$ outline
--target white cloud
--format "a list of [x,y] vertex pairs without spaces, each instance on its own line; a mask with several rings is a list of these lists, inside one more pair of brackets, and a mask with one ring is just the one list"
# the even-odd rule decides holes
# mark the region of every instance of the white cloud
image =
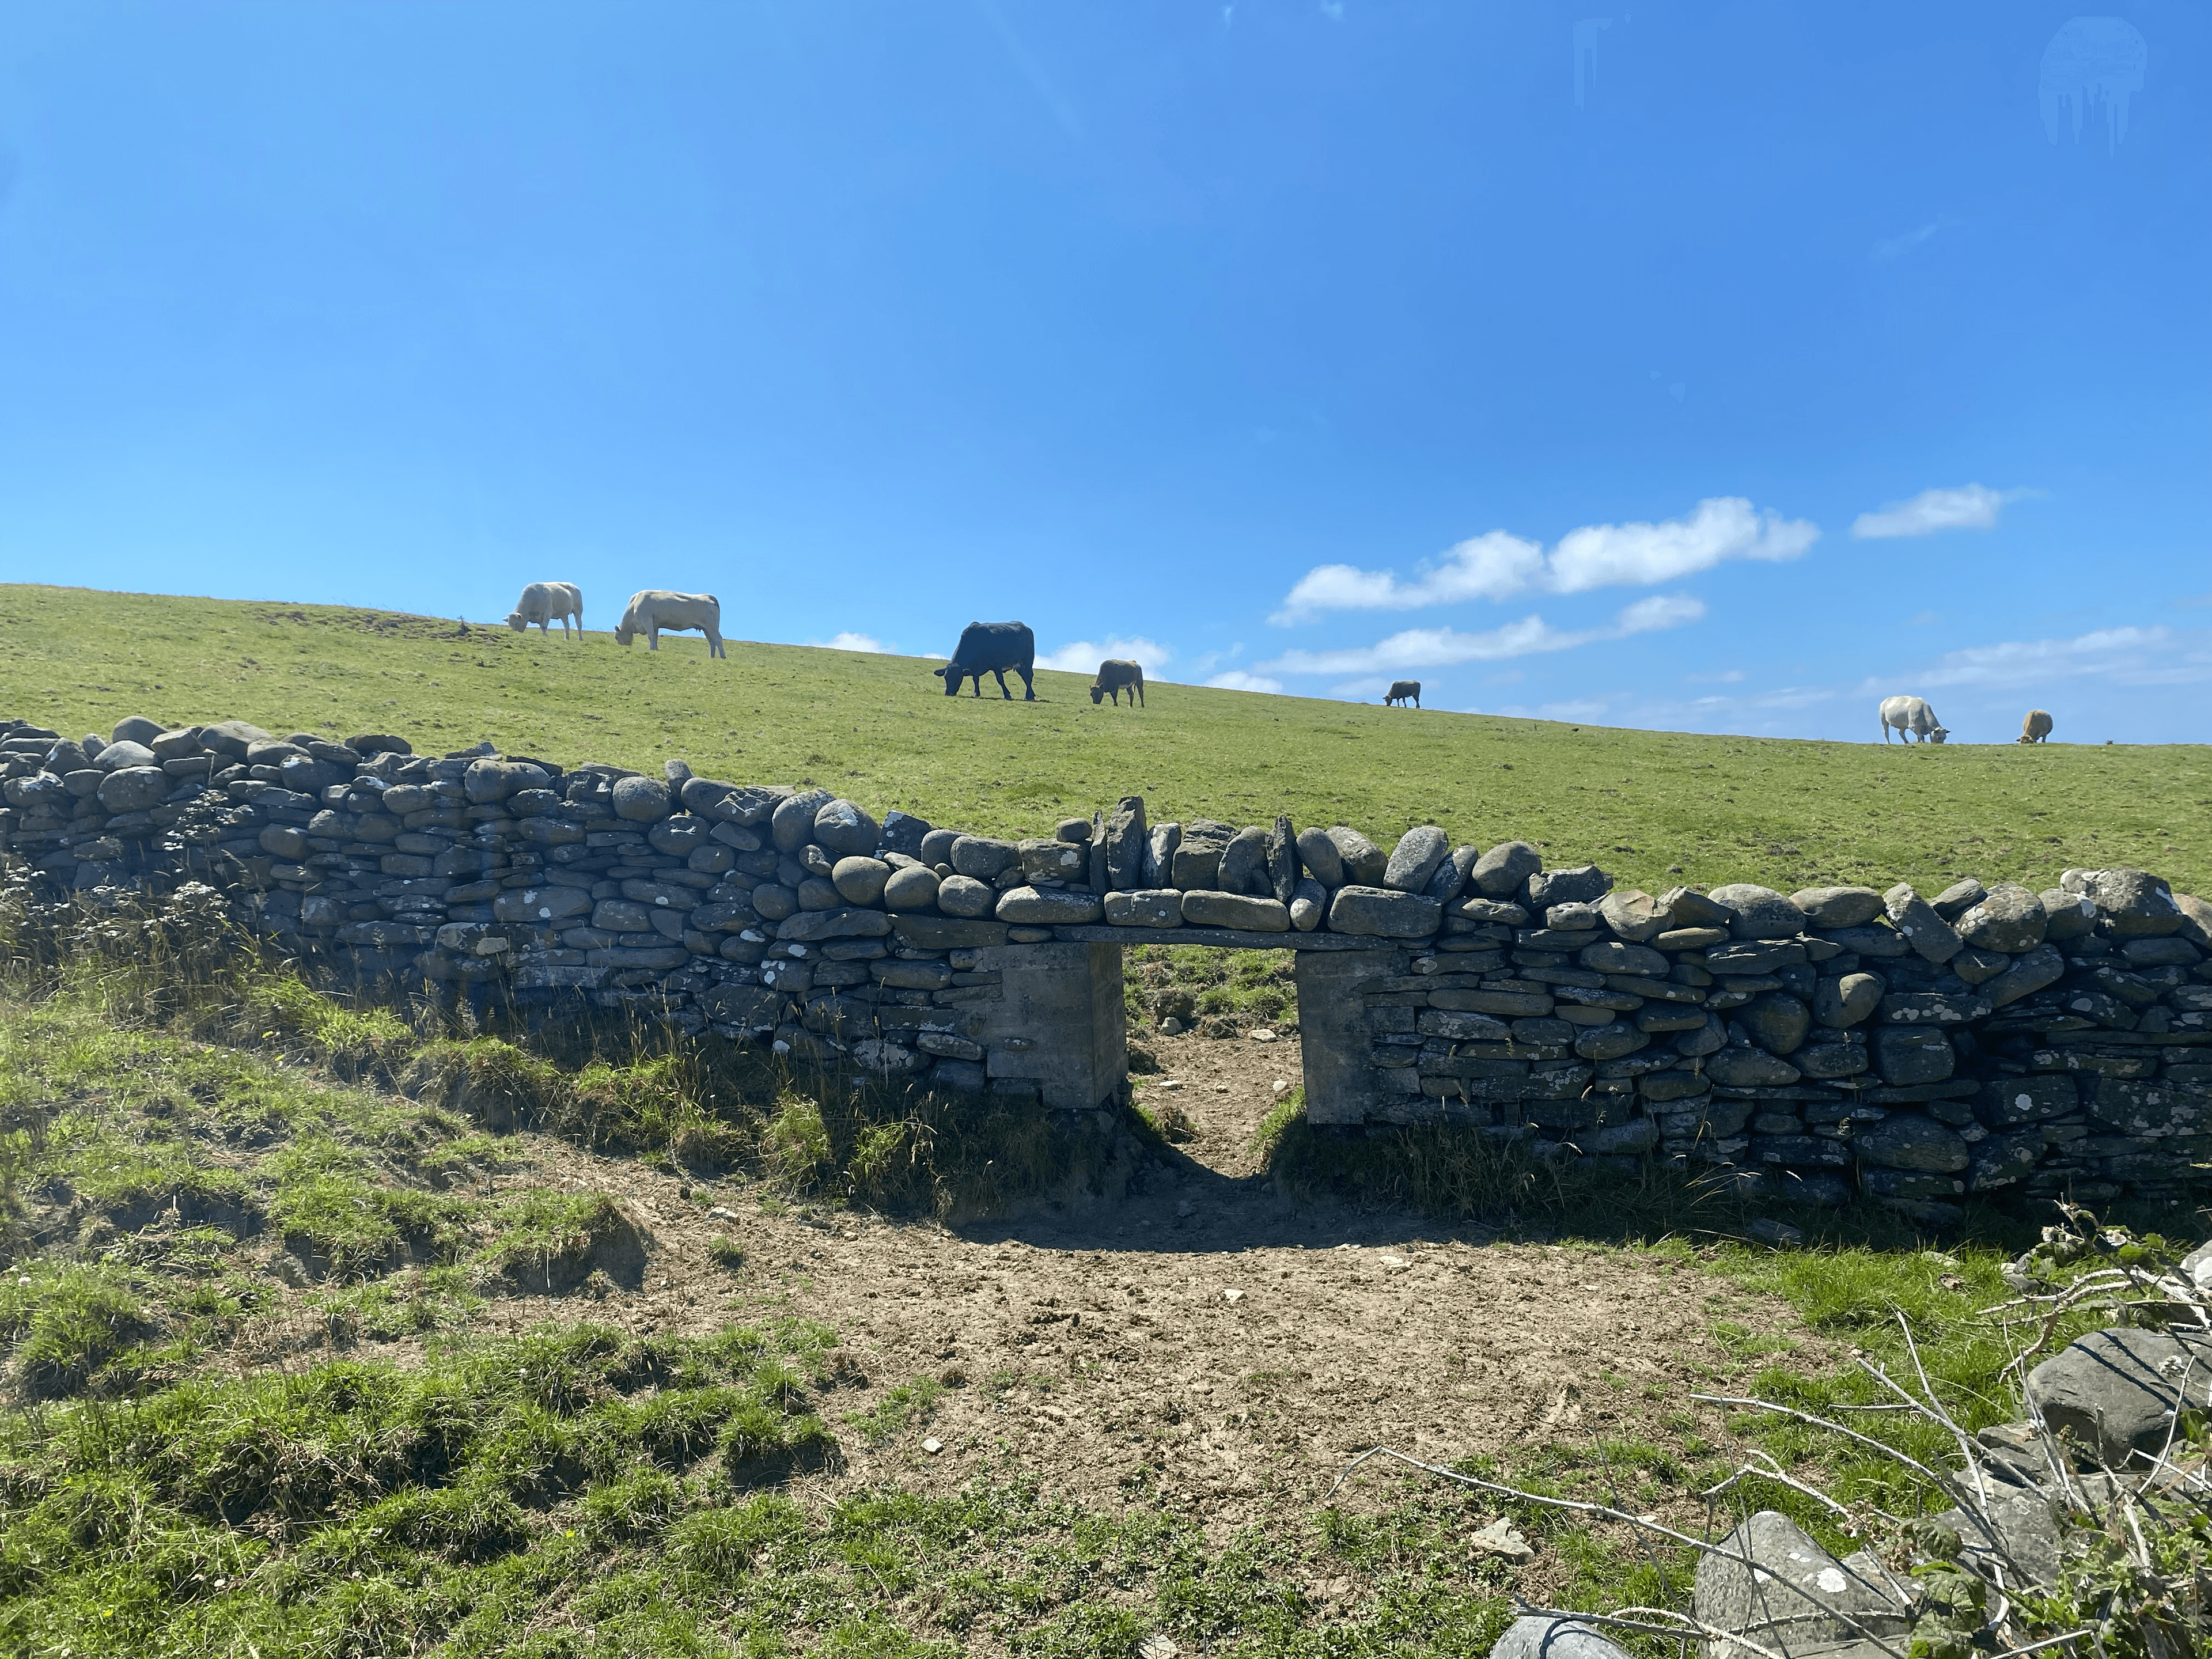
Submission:
[[2027,490],[1992,490],[1975,483],[1957,489],[1929,489],[1908,501],[1857,516],[1850,532],[1856,538],[1881,538],[1917,536],[1950,529],[1991,529],[1996,526],[2002,507],[2034,493]]
[[1685,676],[1685,684],[1735,684],[1742,682],[1746,677],[1744,672],[1740,669],[1733,669],[1723,672]]
[[810,641],[805,642],[808,646],[867,653],[888,653],[890,648],[871,635],[855,631],[841,631],[827,641]]
[[1872,258],[1883,260],[1892,259],[1932,238],[1942,228],[1940,222],[1930,222],[1896,237],[1877,240],[1872,250]]
[[1686,594],[1652,596],[1626,606],[1617,615],[1615,630],[1621,635],[1666,630],[1698,620],[1706,613],[1704,602]]
[[1101,662],[1108,659],[1134,660],[1144,667],[1148,679],[1164,678],[1165,667],[1174,658],[1173,649],[1141,636],[1130,637],[1109,636],[1103,644],[1082,640],[1036,657],[1036,668],[1094,675]]
[[1535,614],[1488,631],[1463,632],[1448,627],[1404,630],[1371,647],[1327,651],[1291,650],[1258,667],[1279,672],[1356,676],[1508,659],[1555,651],[1680,626],[1701,618],[1706,607],[1689,595],[1653,596],[1623,609],[1609,626],[1582,630],[1557,630]]
[[1499,530],[1455,544],[1440,564],[1412,582],[1401,582],[1391,571],[1364,571],[1343,563],[1316,567],[1299,580],[1270,621],[1285,626],[1328,611],[1413,609],[1482,599],[1499,599],[1534,586],[1544,568],[1542,547]]
[[1240,671],[1231,671],[1213,677],[1204,683],[1210,687],[1279,695],[1284,689],[1283,684],[1278,679]]
[[2197,684],[2212,681],[2212,643],[2204,636],[2157,626],[2100,629],[2069,639],[2002,642],[1952,652],[1917,673],[1866,683],[1862,689],[1868,692],[1909,679],[1917,686],[2030,689],[2055,678],[2091,677],[2107,679],[2116,684],[2148,686]]
[[1684,518],[1663,522],[1584,526],[1567,532],[1547,556],[1539,544],[1497,530],[1455,544],[1437,565],[1405,581],[1389,571],[1367,571],[1343,563],[1316,567],[1298,580],[1269,621],[1287,626],[1330,611],[1414,609],[1482,599],[1500,599],[1533,588],[1571,594],[1605,586],[1649,586],[1692,574],[1734,558],[1784,562],[1801,556],[1819,537],[1815,525],[1759,514],[1747,499],[1708,498]]

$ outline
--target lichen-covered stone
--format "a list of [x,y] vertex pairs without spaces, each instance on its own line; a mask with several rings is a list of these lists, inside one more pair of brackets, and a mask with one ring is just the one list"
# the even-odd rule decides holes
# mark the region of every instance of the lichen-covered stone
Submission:
[[1271,897],[1220,891],[1198,890],[1182,896],[1182,915],[1184,924],[1197,927],[1212,927],[1272,933],[1288,932],[1291,923],[1288,907]]
[[1389,938],[1424,938],[1436,932],[1441,922],[1443,906],[1422,895],[1361,884],[1352,884],[1339,889],[1331,901],[1328,924],[1331,932]]
[[1011,889],[998,898],[995,912],[998,920],[1008,923],[1036,927],[1083,924],[1099,921],[1103,911],[1101,898],[1087,890],[1042,889],[1024,886]]
[[1883,913],[1882,896],[1872,888],[1858,886],[1830,887],[1804,889],[1790,896],[1791,902],[1803,914],[1809,926],[1819,930],[1862,926]]
[[1884,893],[1884,904],[1892,924],[1914,951],[1929,962],[1940,964],[1947,962],[1964,946],[1958,934],[1909,884],[1899,884]]
[[2002,882],[1957,916],[1953,925],[1960,938],[1969,945],[2012,954],[2026,951],[2042,943],[2047,928],[2047,916],[2039,896],[2024,887]]
[[1753,884],[1730,884],[1712,889],[1707,897],[1727,912],[1731,936],[1739,940],[1772,940],[1790,939],[1806,928],[1808,918],[1791,901],[1775,890]]

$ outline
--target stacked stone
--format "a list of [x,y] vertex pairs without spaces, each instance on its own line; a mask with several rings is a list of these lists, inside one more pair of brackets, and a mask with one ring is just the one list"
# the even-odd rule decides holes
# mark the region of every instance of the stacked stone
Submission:
[[706,780],[671,761],[663,776],[475,750],[430,757],[392,735],[277,737],[240,720],[176,729],[137,716],[77,742],[20,721],[0,723],[0,844],[53,881],[90,890],[189,875],[228,890],[286,945],[378,975],[498,986],[521,1002],[574,998],[876,1073],[1094,1103],[1121,1081],[1118,945],[1160,941],[1297,950],[1310,1109],[1317,1121],[1461,1121],[1529,1140],[1547,1155],[1626,1158],[1651,1152],[1801,1200],[1838,1203],[1859,1190],[1930,1222],[1953,1218],[1966,1192],[2176,1194],[2212,1152],[2212,908],[2139,871],[2069,871],[2049,893],[1965,881],[1928,900],[1908,887],[1622,891],[1595,866],[1549,870],[1527,842],[1456,847],[1434,825],[1410,829],[1389,853],[1352,828],[1148,822],[1140,798],[1020,842],[969,835],[831,795]]

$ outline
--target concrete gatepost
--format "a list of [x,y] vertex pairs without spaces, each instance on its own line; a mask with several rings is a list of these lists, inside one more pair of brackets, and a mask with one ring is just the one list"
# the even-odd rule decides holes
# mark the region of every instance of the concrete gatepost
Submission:
[[1358,1125],[1366,1121],[1380,1103],[1370,1054],[1372,1041],[1364,988],[1370,981],[1402,972],[1403,951],[1388,948],[1352,951],[1298,950],[1294,964],[1307,1120],[1313,1124]]
[[1118,1105],[1127,1101],[1127,1042],[1123,997],[1121,948],[1116,945],[1089,943],[1042,943],[1000,946],[987,953],[1001,975],[1001,997],[984,1008],[976,1036],[988,1049],[987,1071],[991,1080],[1035,1081],[1045,1106],[1064,1109],[1090,1109]]

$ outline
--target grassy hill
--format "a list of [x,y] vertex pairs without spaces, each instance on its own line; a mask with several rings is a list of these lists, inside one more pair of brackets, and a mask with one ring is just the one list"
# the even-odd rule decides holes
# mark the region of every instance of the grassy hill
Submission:
[[1144,710],[1091,706],[1083,675],[1040,673],[1036,702],[945,698],[927,660],[736,641],[718,663],[696,639],[665,639],[657,655],[595,631],[580,643],[455,621],[351,609],[176,598],[0,585],[0,711],[79,734],[137,712],[180,723],[239,716],[276,731],[387,732],[453,749],[488,737],[509,751],[650,768],[679,756],[703,772],[746,781],[820,782],[880,811],[894,807],[977,831],[1034,834],[1130,792],[1144,794],[1154,819],[1207,816],[1248,823],[1287,810],[1300,823],[1346,822],[1381,838],[1428,820],[1470,842],[1531,839],[1560,865],[1594,860],[1638,886],[1757,880],[1784,890],[1828,881],[1944,884],[1959,873],[2049,886],[2068,865],[2136,865],[2200,891],[2212,886],[2212,748],[1994,745],[1890,746],[1645,732],[1158,684]]

